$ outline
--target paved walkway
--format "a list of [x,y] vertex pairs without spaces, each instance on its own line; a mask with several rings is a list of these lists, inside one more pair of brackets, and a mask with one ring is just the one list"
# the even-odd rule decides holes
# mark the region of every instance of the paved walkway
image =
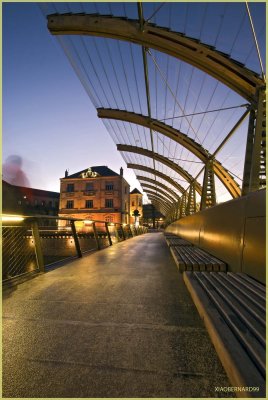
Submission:
[[95,253],[24,283],[11,292],[4,292],[3,311],[3,355],[3,397],[74,397],[176,397],[221,397],[223,393],[215,392],[215,386],[230,386],[205,329],[172,258],[161,233],[150,233],[126,241]]

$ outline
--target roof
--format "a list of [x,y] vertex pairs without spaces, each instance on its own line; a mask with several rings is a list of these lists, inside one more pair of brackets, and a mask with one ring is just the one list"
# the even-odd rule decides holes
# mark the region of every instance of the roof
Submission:
[[32,188],[19,186],[13,185],[3,180],[2,179],[2,184],[8,188],[15,190],[21,193],[21,194],[28,195],[36,196],[40,197],[44,197],[59,198],[60,194],[59,192],[56,192],[39,189]]
[[95,172],[101,176],[120,176],[119,174],[113,171],[109,168],[106,166],[92,166],[94,167],[89,167],[78,172],[67,176],[62,179],[79,178],[81,178],[81,174],[84,173],[86,173],[89,169],[94,172]]
[[141,194],[142,196],[142,193],[136,188],[134,189],[129,193],[132,194]]

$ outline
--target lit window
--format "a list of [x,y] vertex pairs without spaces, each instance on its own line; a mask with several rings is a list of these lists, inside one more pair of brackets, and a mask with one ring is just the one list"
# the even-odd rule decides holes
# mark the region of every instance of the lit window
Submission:
[[74,204],[73,200],[68,200],[66,204],[66,208],[69,209],[70,209],[74,208]]
[[113,222],[113,216],[106,216],[105,219],[106,222]]
[[74,192],[74,184],[67,184],[67,192]]
[[93,200],[86,200],[85,204],[85,208],[93,208]]
[[105,207],[108,208],[113,208],[113,199],[105,199]]
[[108,191],[114,190],[113,189],[114,187],[112,182],[107,183],[106,181],[106,183],[105,190]]

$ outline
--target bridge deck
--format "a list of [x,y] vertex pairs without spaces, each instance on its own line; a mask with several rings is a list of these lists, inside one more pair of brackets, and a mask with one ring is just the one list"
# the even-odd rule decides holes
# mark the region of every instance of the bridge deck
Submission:
[[173,260],[162,233],[150,233],[127,241],[95,253],[19,285],[16,290],[4,292],[3,309],[3,397],[204,397],[223,397],[227,395],[222,392],[215,392],[215,387],[226,387],[230,385],[200,318]]

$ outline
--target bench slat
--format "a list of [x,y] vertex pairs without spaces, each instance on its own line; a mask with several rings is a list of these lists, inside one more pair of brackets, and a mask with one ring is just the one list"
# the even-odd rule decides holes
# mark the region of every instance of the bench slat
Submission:
[[[197,279],[197,275],[213,275],[221,276],[217,273],[206,273],[183,272],[183,279],[191,295],[200,315],[203,320],[220,359],[226,371],[232,385],[238,387],[259,387],[261,390],[254,392],[237,392],[237,397],[265,397],[266,390],[265,379],[263,374],[257,366],[241,341],[240,337],[232,330],[224,317],[224,313],[220,311],[222,304],[227,314],[228,319],[228,311],[230,316],[234,314],[233,310],[227,307],[224,300],[220,297],[210,283],[206,280],[205,282],[210,289],[207,292]],[[220,308],[218,308],[213,300],[213,294],[216,301],[219,300],[219,304]],[[237,319],[233,319],[234,324]]]
[[200,273],[196,272],[198,273],[194,273],[197,279],[203,288],[215,305],[224,318],[229,327],[238,338],[245,349],[252,359],[259,370],[263,377],[265,377],[265,351],[263,347],[249,329],[243,323],[241,319],[238,319],[238,315],[234,313],[234,309],[230,307],[231,302],[227,301],[228,297],[226,296],[222,297],[217,291],[210,278],[206,277],[204,273]]

